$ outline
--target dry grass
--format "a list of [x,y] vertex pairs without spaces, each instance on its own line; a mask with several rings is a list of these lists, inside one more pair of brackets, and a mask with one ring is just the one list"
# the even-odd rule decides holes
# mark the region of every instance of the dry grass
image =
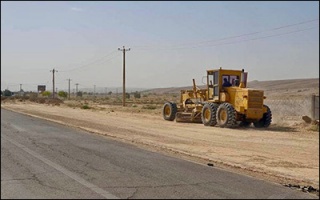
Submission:
[[[319,94],[319,79],[301,79],[297,80],[253,81],[248,83],[249,87],[257,89],[264,89],[266,98],[265,104],[269,106],[272,112],[273,118],[272,125],[283,131],[288,130],[297,123],[304,122],[300,119],[304,115],[310,116],[311,106],[310,96],[313,94]],[[133,94],[131,94],[129,99],[126,99],[126,107],[122,107],[122,96],[114,94],[109,95],[93,96],[74,97],[70,100],[54,100],[60,102],[55,102],[47,98],[40,98],[33,95],[29,97],[1,97],[2,104],[10,100],[13,103],[17,101],[23,102],[32,101],[30,102],[44,103],[54,105],[59,105],[64,102],[65,105],[74,109],[89,109],[93,111],[123,112],[136,113],[145,113],[160,116],[162,107],[165,102],[169,101],[178,103],[180,99],[180,89],[191,89],[191,85],[190,87],[172,88],[161,88],[150,90],[146,92],[141,92],[140,98],[135,98]],[[318,130],[317,127],[310,127],[309,130]],[[303,126],[301,123],[299,126]]]

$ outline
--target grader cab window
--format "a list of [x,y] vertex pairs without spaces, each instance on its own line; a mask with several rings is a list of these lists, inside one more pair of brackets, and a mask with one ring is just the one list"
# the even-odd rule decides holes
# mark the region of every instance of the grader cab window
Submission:
[[239,86],[239,76],[231,75],[223,75],[222,77],[222,81],[223,80],[226,78],[229,83],[233,86]]
[[213,96],[214,96],[218,97],[219,95],[219,73],[217,70],[216,73],[215,71],[213,75],[214,77],[214,91]]
[[209,80],[208,85],[209,83],[209,87],[213,87],[215,85],[219,83],[218,74],[218,72],[212,72],[208,74],[208,78]]
[[208,76],[208,80],[209,80],[208,84],[210,88],[213,88],[214,78],[213,74],[209,74]]
[[208,73],[208,89],[209,87],[208,93],[209,99],[219,98],[219,72],[217,71],[211,71],[209,72]]

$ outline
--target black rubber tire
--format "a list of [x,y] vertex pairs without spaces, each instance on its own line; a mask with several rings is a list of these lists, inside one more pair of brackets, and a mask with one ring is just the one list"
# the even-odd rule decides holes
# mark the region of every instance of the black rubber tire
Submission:
[[266,105],[263,106],[267,108],[267,112],[263,114],[263,118],[258,121],[253,123],[256,128],[265,128],[269,127],[272,121],[272,114],[270,108]]
[[217,123],[216,117],[216,113],[218,106],[218,104],[214,103],[206,103],[203,107],[202,109],[201,116],[202,123],[206,126],[215,126]]
[[236,123],[236,112],[232,105],[229,103],[223,103],[221,104],[220,104],[217,110],[216,116],[217,122],[218,125],[222,128],[230,128],[235,127]]
[[163,107],[162,111],[163,117],[165,120],[172,121],[174,120],[177,112],[177,105],[174,103],[170,102],[166,102]]

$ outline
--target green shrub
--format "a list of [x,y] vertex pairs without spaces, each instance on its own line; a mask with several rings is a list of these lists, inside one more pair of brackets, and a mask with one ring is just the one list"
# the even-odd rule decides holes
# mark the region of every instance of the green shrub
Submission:
[[319,132],[319,125],[315,124],[312,124],[309,129],[311,131]]
[[84,92],[80,91],[76,93],[77,98],[78,97],[82,97],[83,95],[83,93]]
[[49,91],[44,91],[42,94],[42,96],[50,96],[51,94],[51,92]]
[[155,105],[146,105],[141,108],[143,109],[149,109],[153,110],[157,108]]
[[83,109],[90,109],[90,107],[86,104],[81,107]]
[[134,97],[137,98],[141,98],[141,94],[137,91],[134,93]]
[[6,89],[5,91],[4,89],[3,95],[6,96],[12,96],[12,92],[10,90]]
[[58,94],[58,96],[65,98],[68,96],[68,93],[64,91],[59,91]]

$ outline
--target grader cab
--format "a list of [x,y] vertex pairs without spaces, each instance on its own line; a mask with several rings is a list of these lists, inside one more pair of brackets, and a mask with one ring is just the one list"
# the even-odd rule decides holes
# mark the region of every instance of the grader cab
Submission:
[[[243,70],[232,70],[219,68],[215,70],[207,70],[207,82],[205,90],[196,86],[194,78],[193,81],[193,90],[181,90],[180,98],[180,102],[177,104],[173,102],[166,102],[163,107],[162,111],[163,117],[166,120],[180,122],[191,122],[202,123],[206,126],[215,126],[231,128],[238,125],[246,127],[250,126],[253,123],[255,127],[260,128],[267,127],[271,124],[272,116],[270,108],[266,105],[263,102],[266,97],[264,95],[264,91],[247,88],[247,77],[248,73]],[[230,83],[225,85],[224,81],[229,82]]]

